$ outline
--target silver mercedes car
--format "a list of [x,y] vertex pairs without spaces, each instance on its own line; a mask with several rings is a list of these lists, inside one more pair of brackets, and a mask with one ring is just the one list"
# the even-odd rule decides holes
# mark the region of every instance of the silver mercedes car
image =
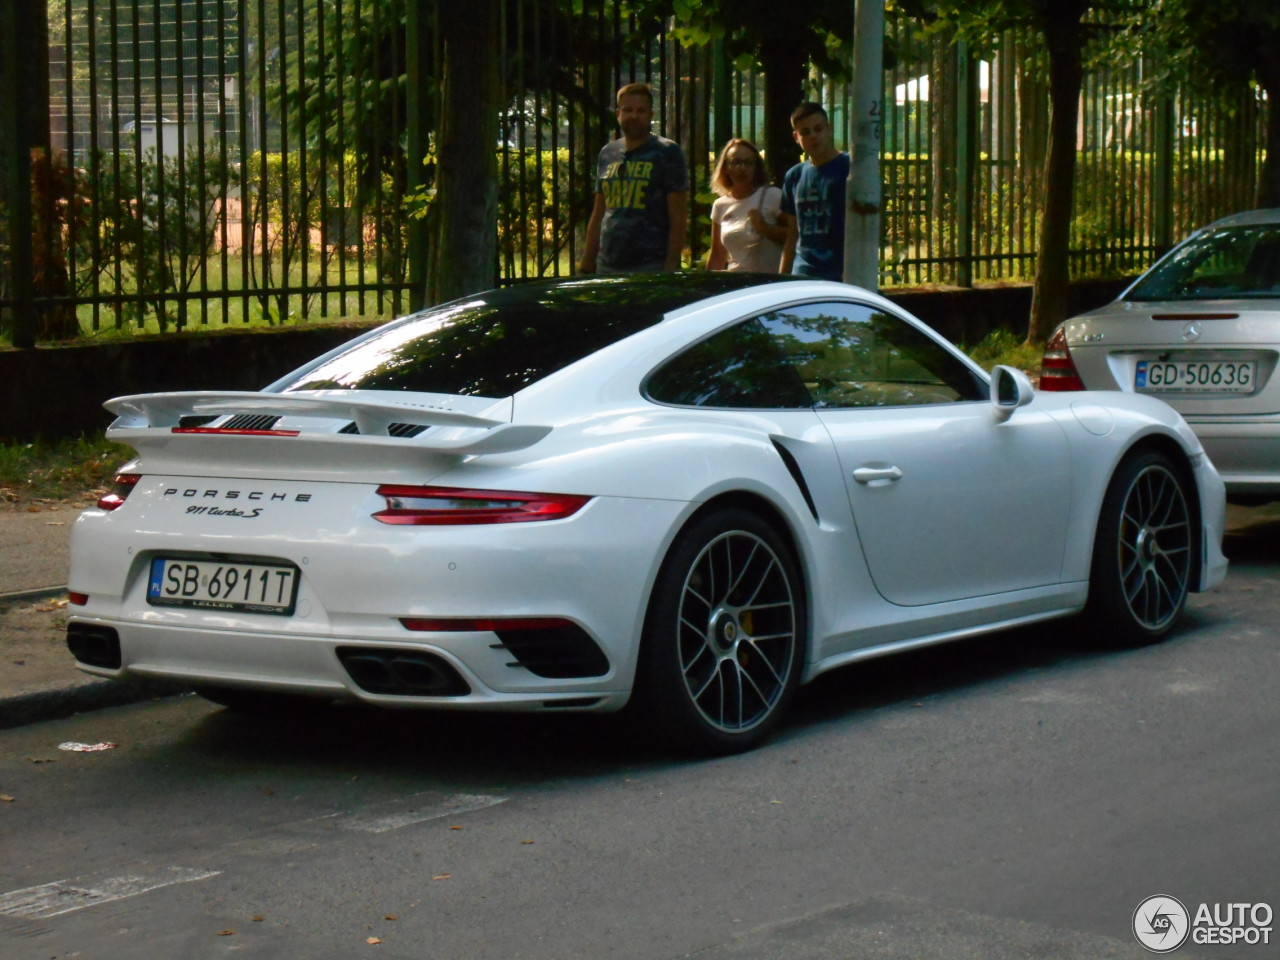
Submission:
[[1280,347],[1280,208],[1233,214],[1195,232],[1154,265],[1112,303],[1069,320],[1057,328],[1046,345],[1040,389],[1044,391],[1119,390],[1157,396],[1180,412],[1198,436],[1225,481],[1230,501],[1248,504],[1280,499],[1280,377],[1275,376]]

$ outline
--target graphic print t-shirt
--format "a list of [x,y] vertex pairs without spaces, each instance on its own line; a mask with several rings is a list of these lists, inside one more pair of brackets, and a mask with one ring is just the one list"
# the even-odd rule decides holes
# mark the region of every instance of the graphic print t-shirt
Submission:
[[839,281],[843,273],[843,259],[846,183],[850,168],[850,155],[842,152],[826,163],[818,167],[806,161],[792,167],[784,177],[781,211],[796,217],[798,236],[792,274]]
[[689,190],[687,166],[680,145],[652,134],[646,143],[630,151],[625,150],[625,141],[620,138],[605,145],[598,157],[596,173],[596,190],[603,195],[605,206],[598,259],[600,268],[613,271],[660,263],[666,259],[669,223],[667,194]]

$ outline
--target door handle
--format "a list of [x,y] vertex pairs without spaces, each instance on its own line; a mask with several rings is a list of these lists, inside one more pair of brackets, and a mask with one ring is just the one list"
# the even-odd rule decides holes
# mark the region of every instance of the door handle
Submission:
[[871,484],[877,481],[887,482],[896,481],[904,475],[901,469],[895,466],[879,468],[864,467],[854,470],[853,475],[854,480],[859,483]]

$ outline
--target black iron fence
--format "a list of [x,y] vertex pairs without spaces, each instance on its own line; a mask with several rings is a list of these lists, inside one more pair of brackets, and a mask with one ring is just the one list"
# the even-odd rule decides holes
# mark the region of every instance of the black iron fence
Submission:
[[[394,315],[419,302],[425,279],[442,43],[429,4],[411,0],[50,0],[36,60],[48,85],[47,124],[21,131],[33,148],[29,164],[0,168],[7,197],[30,196],[33,230],[0,230],[0,321],[12,326],[15,307],[35,304],[42,339],[130,330]],[[699,264],[709,246],[709,174],[715,148],[732,134],[764,140],[763,80],[729,61],[721,43],[682,44],[674,21],[644,20],[623,0],[511,0],[501,7],[502,82],[510,97],[501,125],[497,283],[569,274],[590,207],[592,158],[612,132],[612,91],[630,79],[648,81],[660,92],[655,126],[684,145],[694,186],[688,261]],[[982,50],[955,43],[890,9],[888,28],[895,61],[884,78],[882,279],[887,286],[1028,279],[1034,264],[1049,99],[1041,46],[1032,35],[1004,34]],[[1267,103],[1248,88],[1212,100],[1155,96],[1144,86],[1142,59],[1119,49],[1088,75],[1082,100],[1071,268],[1076,277],[1134,273],[1193,226],[1251,204]],[[813,69],[809,94],[829,105],[837,131],[848,128],[849,89],[839,78]],[[16,275],[9,263],[33,264]]]

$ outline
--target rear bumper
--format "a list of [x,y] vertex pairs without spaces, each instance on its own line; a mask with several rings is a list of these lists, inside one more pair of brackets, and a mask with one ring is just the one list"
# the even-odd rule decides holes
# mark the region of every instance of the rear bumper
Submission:
[[[630,693],[630,682],[620,685],[615,671],[598,678],[553,680],[510,669],[500,651],[492,650],[493,634],[475,632],[424,636],[421,642],[405,642],[193,629],[92,617],[72,617],[70,623],[115,630],[119,634],[122,663],[118,670],[76,663],[85,673],[113,679],[164,679],[200,687],[234,688],[364,702],[378,706],[476,710],[531,711],[566,709],[606,711],[623,707]],[[372,651],[402,650],[406,656],[427,655],[443,661],[464,680],[469,690],[461,695],[441,696],[384,695],[364,690],[339,659],[339,648],[362,648]],[[494,662],[489,665],[514,674],[508,681],[509,689],[495,690],[473,666],[476,658]]]
[[1280,420],[1272,419],[1246,422],[1225,422],[1220,418],[1190,418],[1186,419],[1197,435],[1222,478],[1228,495],[1250,495],[1280,497]]
[[[146,524],[126,523],[128,505],[112,514],[81,516],[73,540],[71,589],[86,596],[85,604],[69,608],[69,623],[115,631],[120,648],[117,668],[80,662],[83,671],[108,678],[162,678],[196,686],[235,687],[365,701],[373,704],[483,710],[616,709],[629,697],[649,590],[670,537],[690,505],[675,501],[598,497],[571,518],[547,522],[485,526],[386,526],[370,519],[342,528],[322,515],[308,527],[252,529],[251,523],[210,523],[213,533],[149,531]],[[195,552],[202,556],[275,557],[300,571],[296,608],[289,616],[151,605],[147,600],[148,569],[152,557]],[[371,670],[379,658],[438,664],[444,674],[460,676],[464,692],[442,696],[384,692],[347,668],[353,647]],[[490,629],[409,629],[404,620],[473,621],[489,619],[566,623],[586,667],[559,672],[540,670],[529,658],[564,654],[563,637],[527,637],[520,647]]]

